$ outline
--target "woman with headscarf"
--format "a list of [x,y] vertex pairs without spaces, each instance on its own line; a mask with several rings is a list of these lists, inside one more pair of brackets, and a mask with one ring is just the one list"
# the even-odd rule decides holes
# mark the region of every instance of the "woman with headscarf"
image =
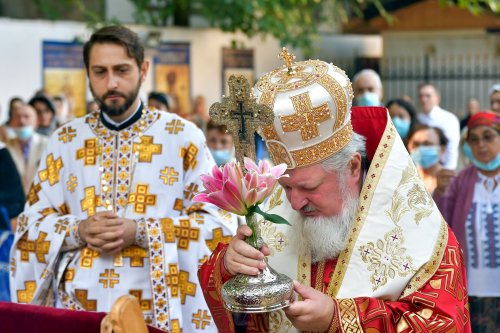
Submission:
[[470,310],[472,328],[472,332],[496,332],[500,324],[500,171],[500,117],[494,113],[486,112],[481,112],[471,116],[468,122],[468,132],[464,152],[471,161],[471,165],[464,169],[455,178],[451,170],[441,170],[438,174],[437,186],[433,196],[444,217],[448,221],[464,251],[467,266]]

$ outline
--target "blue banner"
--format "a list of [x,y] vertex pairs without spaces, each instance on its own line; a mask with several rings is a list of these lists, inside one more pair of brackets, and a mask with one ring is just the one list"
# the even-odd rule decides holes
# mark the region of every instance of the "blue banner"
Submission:
[[71,42],[43,41],[43,56],[42,54],[43,62],[43,68],[84,68],[83,53],[83,45],[79,43]]

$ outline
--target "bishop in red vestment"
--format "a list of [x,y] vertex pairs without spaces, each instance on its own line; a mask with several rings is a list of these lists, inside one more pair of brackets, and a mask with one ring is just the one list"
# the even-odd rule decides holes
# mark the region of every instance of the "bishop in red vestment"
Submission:
[[[267,221],[261,225],[262,235],[267,244],[259,251],[243,242],[252,230],[243,225],[228,245],[219,244],[210,258],[199,270],[199,279],[212,315],[220,332],[234,332],[244,327],[247,332],[290,332],[307,331],[342,332],[470,332],[466,279],[462,252],[453,233],[446,224],[420,178],[384,107],[351,108],[352,96],[351,84],[344,72],[331,64],[310,60],[297,63],[287,62],[287,68],[279,68],[263,76],[257,83],[254,92],[259,102],[272,108],[275,115],[274,124],[260,129],[274,163],[287,163],[289,177],[280,179],[281,187],[277,189],[267,206],[267,211],[284,215],[293,226],[271,226]],[[283,310],[259,314],[233,314],[224,309],[221,293],[222,284],[237,273],[254,275],[265,266],[264,256],[268,256],[273,268],[294,278],[297,300]]]

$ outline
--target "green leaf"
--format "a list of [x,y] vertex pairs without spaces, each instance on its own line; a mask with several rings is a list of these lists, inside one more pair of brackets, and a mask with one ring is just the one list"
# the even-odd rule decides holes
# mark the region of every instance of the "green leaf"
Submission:
[[255,212],[259,214],[264,217],[264,219],[270,222],[278,224],[284,224],[291,225],[287,220],[280,216],[275,214],[269,214],[261,210],[259,206],[254,206],[255,208]]

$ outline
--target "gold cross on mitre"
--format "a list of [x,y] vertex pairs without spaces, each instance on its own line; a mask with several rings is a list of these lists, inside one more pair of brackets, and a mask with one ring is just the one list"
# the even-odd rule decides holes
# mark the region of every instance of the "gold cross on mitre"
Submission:
[[274,119],[274,113],[268,106],[256,103],[256,99],[251,92],[250,84],[245,77],[231,75],[228,81],[230,96],[223,96],[222,102],[215,103],[210,107],[209,112],[210,116],[215,123],[227,126],[228,132],[233,136],[237,161],[242,165],[245,156],[255,161],[256,157],[255,148],[254,134],[261,127],[271,125]]
[[295,55],[294,55],[288,51],[286,47],[283,47],[282,50],[279,55],[279,59],[284,60],[285,64],[288,69],[287,75],[291,75],[295,74],[295,71],[293,69],[293,62],[295,59],[296,58]]

